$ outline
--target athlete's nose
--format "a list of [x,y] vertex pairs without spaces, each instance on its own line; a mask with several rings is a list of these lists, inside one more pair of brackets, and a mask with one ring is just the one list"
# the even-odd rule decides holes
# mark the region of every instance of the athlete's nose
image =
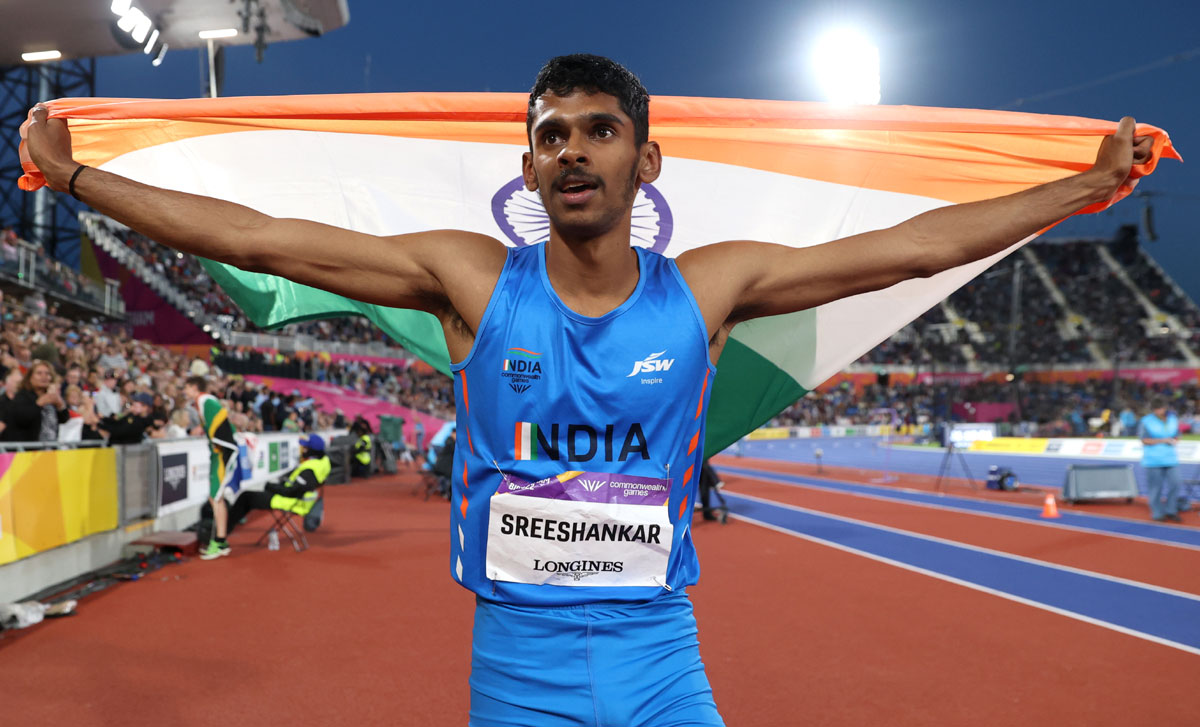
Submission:
[[570,167],[589,164],[589,160],[586,152],[583,147],[584,135],[579,132],[572,132],[569,136],[558,156],[559,166]]

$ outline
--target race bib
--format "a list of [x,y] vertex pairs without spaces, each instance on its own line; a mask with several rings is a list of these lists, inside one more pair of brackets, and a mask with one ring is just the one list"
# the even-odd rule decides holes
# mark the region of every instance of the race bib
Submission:
[[506,474],[491,501],[486,567],[488,579],[520,583],[571,586],[664,586],[673,530],[666,505],[670,491],[670,480],[626,475],[572,471],[532,483]]

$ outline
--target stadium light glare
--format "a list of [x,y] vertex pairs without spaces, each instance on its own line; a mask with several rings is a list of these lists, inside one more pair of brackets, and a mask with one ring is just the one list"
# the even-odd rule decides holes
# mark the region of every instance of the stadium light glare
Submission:
[[165,54],[168,49],[168,45],[164,43],[160,47],[159,51],[155,57],[152,61],[152,66],[158,67],[163,61]]
[[147,55],[151,53],[158,39],[160,34],[158,29],[153,29],[144,47],[143,52]]
[[136,27],[144,20],[148,22],[148,17],[139,9],[135,7],[129,7],[126,12],[121,15],[117,22],[118,28],[128,33],[132,34]]
[[57,50],[48,50],[44,51],[21,53],[21,59],[26,62],[36,62],[52,60],[57,60],[61,58],[61,52]]
[[219,29],[200,31],[198,35],[200,39],[217,39],[221,38],[234,37],[238,35],[239,31],[234,28],[226,28],[224,29]]
[[811,58],[811,66],[819,86],[828,101],[837,104],[879,104],[881,97],[880,90],[879,51],[866,35],[855,29],[843,27],[827,31],[815,44]]
[[123,16],[128,12],[131,6],[131,0],[113,0],[110,7],[112,12],[117,15]]

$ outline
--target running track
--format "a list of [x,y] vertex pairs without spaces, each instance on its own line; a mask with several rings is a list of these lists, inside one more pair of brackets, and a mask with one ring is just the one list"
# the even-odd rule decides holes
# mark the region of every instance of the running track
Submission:
[[[705,574],[692,592],[701,626],[702,649],[719,704],[729,725],[1195,724],[1188,685],[1200,671],[1197,643],[1200,550],[1167,538],[1016,517],[954,503],[952,508],[864,491],[805,476],[799,465],[740,461],[738,475],[722,469],[735,519],[726,527],[698,520],[693,528]],[[13,724],[256,724],[282,722],[372,725],[465,725],[471,601],[448,577],[446,504],[413,497],[411,475],[328,489],[330,527],[314,536],[307,554],[251,548],[261,523],[234,533],[235,556],[212,563],[190,561],[86,600],[77,616],[0,637],[0,691]],[[780,473],[812,482],[786,481]]]

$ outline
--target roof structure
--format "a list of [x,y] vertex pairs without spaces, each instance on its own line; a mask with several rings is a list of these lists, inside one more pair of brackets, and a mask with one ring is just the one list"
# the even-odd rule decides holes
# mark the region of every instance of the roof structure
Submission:
[[171,49],[198,48],[208,43],[198,35],[202,30],[237,29],[237,35],[221,38],[221,45],[256,45],[260,51],[268,44],[317,36],[348,24],[349,16],[347,0],[37,0],[0,0],[0,67],[24,64],[22,53],[57,50],[62,60],[142,52],[154,59],[164,43]]

